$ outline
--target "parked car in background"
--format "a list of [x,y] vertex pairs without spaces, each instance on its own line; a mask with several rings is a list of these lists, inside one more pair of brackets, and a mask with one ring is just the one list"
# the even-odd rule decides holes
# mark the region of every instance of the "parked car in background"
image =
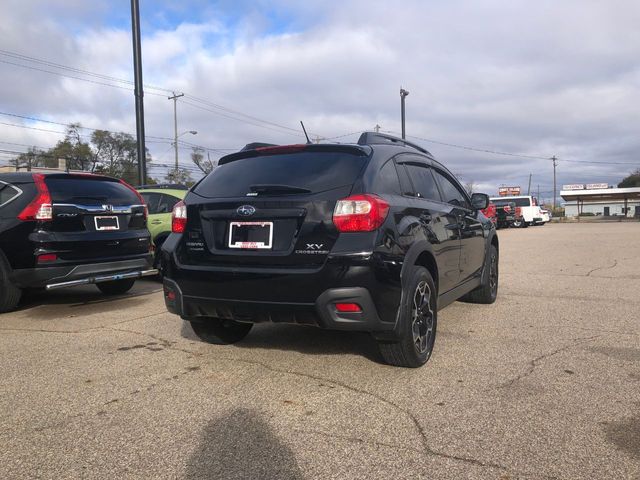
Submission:
[[546,209],[541,207],[540,211],[542,218],[542,224],[549,222],[551,218],[551,213],[550,211]]
[[492,221],[493,224],[497,226],[497,212],[496,205],[493,203],[489,203],[489,204],[486,209],[483,209],[482,212],[485,216],[487,218]]
[[494,225],[479,212],[490,204],[487,195],[477,193],[469,196],[454,175],[422,148],[398,138],[366,131],[356,144],[308,144],[247,149],[221,158],[218,167],[200,182],[174,208],[171,234],[162,246],[166,308],[188,321],[198,338],[211,343],[235,343],[245,338],[254,323],[270,321],[313,325],[330,329],[370,332],[378,342],[383,359],[394,366],[417,367],[429,360],[435,344],[438,310],[460,298],[477,303],[494,303],[498,288],[498,240]]
[[522,216],[522,220],[516,220],[513,225],[514,227],[538,225],[543,223],[543,219],[538,202],[537,198],[532,196],[512,196],[506,197],[499,197],[491,198],[491,202],[502,201],[514,202],[516,207],[520,207]]
[[160,258],[159,251],[162,245],[171,232],[171,213],[175,205],[184,198],[188,190],[187,186],[174,184],[160,184],[138,187],[137,189],[148,208],[148,227],[151,234],[155,254],[154,257],[154,268],[161,270]]
[[497,228],[520,227],[527,226],[526,222],[523,221],[521,208],[516,206],[515,202],[507,200],[498,200],[496,199],[492,201],[496,206]]
[[87,174],[49,174],[21,172],[0,174],[0,313],[16,308],[24,289],[33,288],[52,289],[94,283],[104,294],[122,294],[130,289],[137,278],[158,273],[151,266],[150,235],[147,229],[146,207],[138,193],[126,183],[110,177]]

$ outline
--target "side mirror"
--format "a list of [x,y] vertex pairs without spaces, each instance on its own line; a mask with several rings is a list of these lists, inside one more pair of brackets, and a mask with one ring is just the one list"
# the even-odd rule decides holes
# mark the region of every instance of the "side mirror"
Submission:
[[489,196],[485,194],[481,193],[473,193],[471,197],[471,202],[473,210],[482,210],[488,207],[489,203],[490,203]]

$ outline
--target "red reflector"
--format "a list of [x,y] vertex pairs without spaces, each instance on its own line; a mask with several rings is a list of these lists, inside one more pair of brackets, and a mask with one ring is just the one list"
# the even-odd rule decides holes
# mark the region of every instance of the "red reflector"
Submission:
[[52,262],[57,260],[57,255],[55,254],[42,254],[44,255],[39,255],[37,258],[37,262],[40,263]]
[[335,305],[337,312],[344,313],[358,313],[362,312],[361,306],[355,303],[336,303]]
[[165,297],[170,301],[175,301],[176,299],[176,295],[174,291],[169,291],[165,292]]

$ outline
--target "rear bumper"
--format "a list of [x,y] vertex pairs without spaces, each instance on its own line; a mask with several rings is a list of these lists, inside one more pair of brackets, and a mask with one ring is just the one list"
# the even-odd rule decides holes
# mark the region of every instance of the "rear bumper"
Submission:
[[[362,287],[344,287],[327,289],[312,303],[275,302],[222,299],[184,295],[176,281],[164,278],[164,293],[165,303],[169,311],[189,321],[206,321],[209,317],[229,319],[244,322],[254,323],[269,322],[314,325],[325,329],[372,332],[385,332],[393,330],[396,321],[383,321],[380,317],[369,290]],[[335,303],[356,303],[361,307],[361,311],[356,313],[337,312]]]
[[101,263],[67,266],[20,269],[13,270],[11,278],[13,283],[20,288],[47,288],[48,290],[86,284],[141,277],[158,274],[152,267],[152,259],[150,254],[138,258]]

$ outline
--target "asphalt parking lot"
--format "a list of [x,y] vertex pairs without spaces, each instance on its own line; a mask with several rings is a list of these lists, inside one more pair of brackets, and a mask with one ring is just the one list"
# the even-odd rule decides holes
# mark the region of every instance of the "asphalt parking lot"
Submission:
[[0,478],[212,478],[219,479],[472,478],[640,478],[640,223],[568,224],[501,231],[500,291],[497,303],[489,306],[455,303],[441,312],[434,358],[417,371],[383,366],[373,341],[365,334],[340,333],[286,325],[259,325],[241,345],[220,347],[199,343],[180,319],[165,312],[159,282],[141,280],[129,295],[107,300],[92,286],[30,296],[20,311],[0,316]]

